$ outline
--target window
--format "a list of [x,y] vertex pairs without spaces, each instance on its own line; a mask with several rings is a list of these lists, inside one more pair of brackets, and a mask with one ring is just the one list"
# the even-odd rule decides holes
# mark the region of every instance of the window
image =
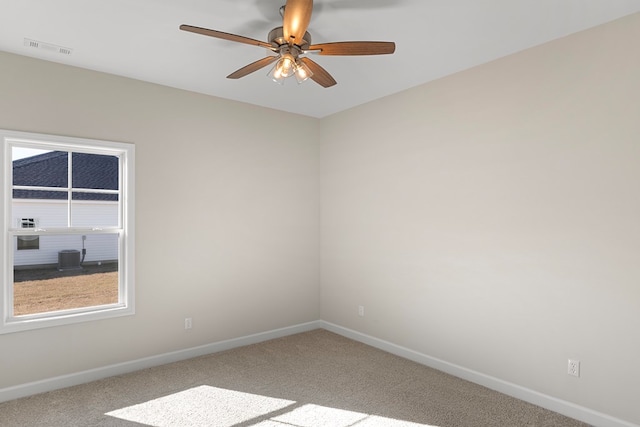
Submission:
[[4,244],[1,254],[5,265],[0,305],[1,322],[0,333],[4,333],[132,314],[134,310],[134,266],[133,262],[134,226],[134,146],[130,144],[0,130],[4,151]]
[[[31,236],[17,236],[17,250],[22,250],[39,249],[39,236],[35,235]],[[18,227],[24,229],[36,229],[37,220],[34,218],[20,218]]]

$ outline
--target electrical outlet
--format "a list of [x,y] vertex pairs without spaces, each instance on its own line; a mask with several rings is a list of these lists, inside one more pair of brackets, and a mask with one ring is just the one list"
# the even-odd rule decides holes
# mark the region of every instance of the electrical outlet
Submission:
[[192,328],[192,318],[189,317],[184,319],[184,329],[187,330]]
[[360,305],[359,307],[358,305],[358,315],[362,317],[364,316],[364,306]]
[[580,361],[578,360],[569,359],[568,362],[568,374],[576,377],[580,377]]

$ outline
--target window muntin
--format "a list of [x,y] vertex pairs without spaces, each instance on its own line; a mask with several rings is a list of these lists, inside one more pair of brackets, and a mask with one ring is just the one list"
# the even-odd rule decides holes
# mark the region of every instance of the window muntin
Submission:
[[[5,241],[3,257],[6,265],[0,309],[2,315],[0,333],[129,314],[133,314],[133,175],[134,147],[130,144],[4,131],[0,130],[4,145],[5,161]],[[43,286],[35,298],[26,291],[35,290],[35,285],[28,289],[25,278],[42,276],[44,266],[52,273],[46,279],[57,278],[59,287]],[[36,238],[40,251],[25,251],[17,248]],[[34,208],[43,213],[36,218],[24,212],[34,212]],[[37,298],[55,303],[38,305]],[[78,257],[83,268],[73,269]],[[45,294],[52,289],[58,289],[59,294]],[[30,252],[40,254],[29,259]],[[95,275],[86,273],[90,271],[100,270]],[[61,277],[53,277],[58,269]],[[92,292],[101,285],[101,292]],[[98,283],[98,277],[107,279]]]

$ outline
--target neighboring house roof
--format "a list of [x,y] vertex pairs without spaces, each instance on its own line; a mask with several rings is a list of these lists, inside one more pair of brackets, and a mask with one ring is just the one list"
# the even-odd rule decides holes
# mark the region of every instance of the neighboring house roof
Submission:
[[[13,185],[64,188],[68,187],[68,152],[53,151],[42,154],[13,161]],[[113,156],[79,153],[72,153],[72,184],[74,188],[93,189],[101,189],[118,190],[118,158]],[[13,190],[13,199],[67,199],[67,192],[24,190]],[[117,201],[117,195],[74,192],[73,200],[92,200]]]

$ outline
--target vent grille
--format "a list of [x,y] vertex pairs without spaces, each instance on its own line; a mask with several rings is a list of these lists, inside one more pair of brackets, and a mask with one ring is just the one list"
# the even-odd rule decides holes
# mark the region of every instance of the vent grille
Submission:
[[26,38],[24,38],[24,45],[28,47],[66,55],[70,55],[72,53],[73,49],[44,42]]

